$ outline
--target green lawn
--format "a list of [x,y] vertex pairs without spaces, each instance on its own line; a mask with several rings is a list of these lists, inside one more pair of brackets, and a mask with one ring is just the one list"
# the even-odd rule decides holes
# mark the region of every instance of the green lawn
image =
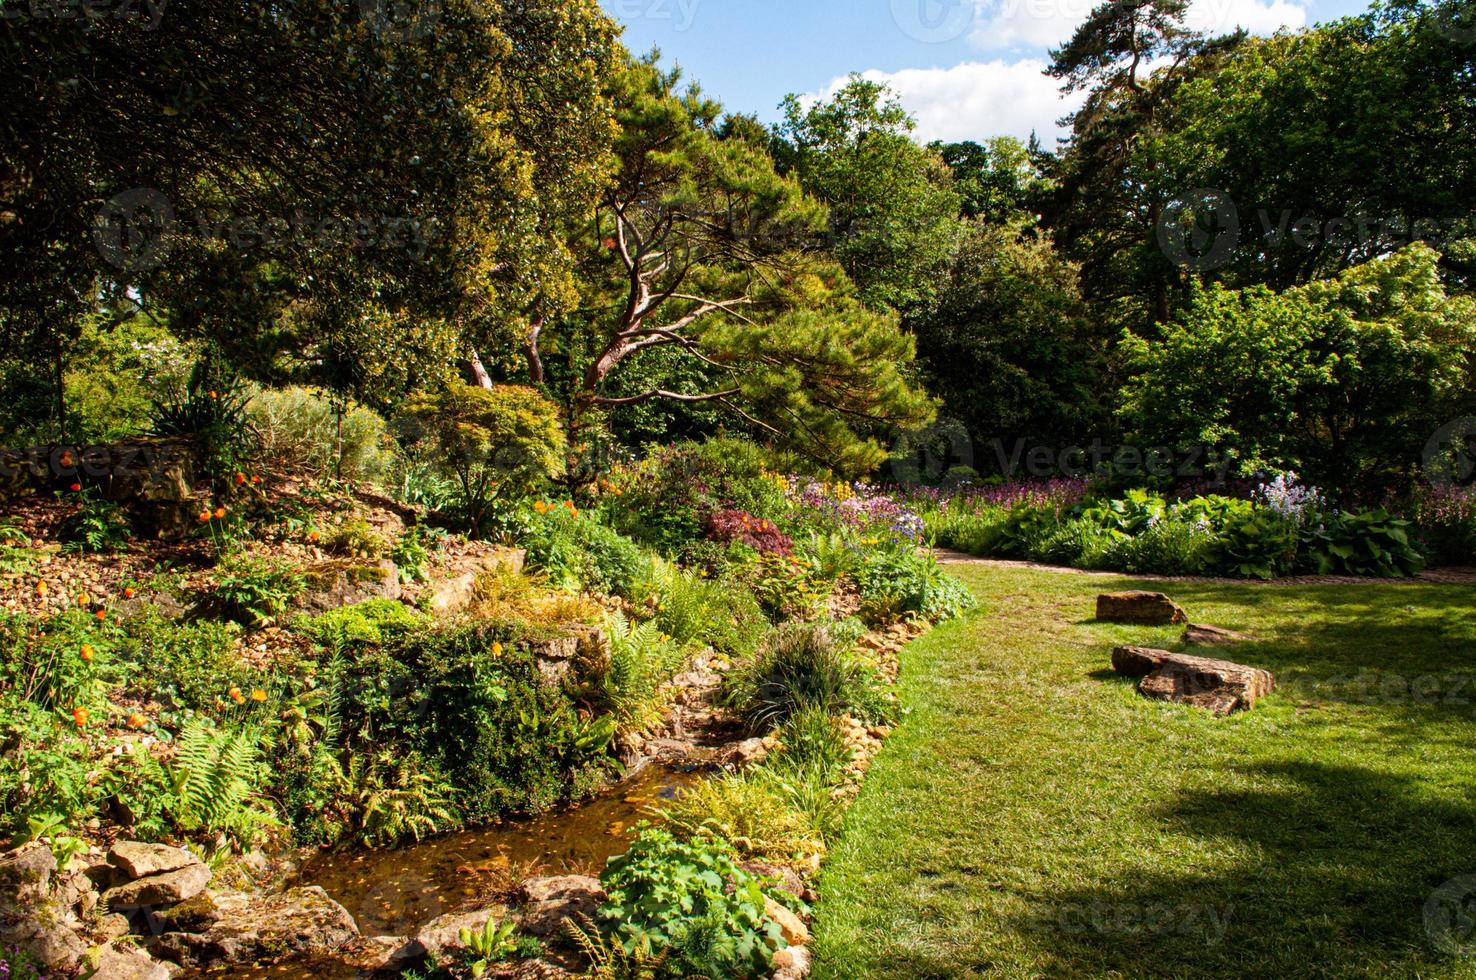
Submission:
[[[1427,934],[1423,909],[1433,889],[1476,868],[1476,587],[1380,584],[1307,587],[1171,583],[1165,586],[1195,620],[1253,632],[1261,639],[1222,655],[1275,671],[1281,687],[1253,711],[1218,720],[1195,709],[1147,701],[1109,671],[1110,648],[1126,642],[1177,648],[1179,629],[1112,626],[1091,622],[1096,593],[1143,583],[1046,571],[956,566],[983,602],[979,614],[936,630],[904,651],[901,694],[911,713],[878,758],[825,869],[815,923],[818,978],[1022,976],[1476,976],[1476,932],[1466,937],[1471,959],[1438,950]],[[1476,910],[1476,887],[1463,907]]]

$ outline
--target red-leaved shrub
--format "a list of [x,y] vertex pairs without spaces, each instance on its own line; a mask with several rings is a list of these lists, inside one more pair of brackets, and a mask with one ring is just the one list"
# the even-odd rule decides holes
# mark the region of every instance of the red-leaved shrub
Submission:
[[757,518],[743,511],[735,510],[715,511],[707,517],[705,535],[711,540],[724,544],[738,542],[749,546],[763,553],[789,555],[794,547],[791,538],[784,534],[772,521]]

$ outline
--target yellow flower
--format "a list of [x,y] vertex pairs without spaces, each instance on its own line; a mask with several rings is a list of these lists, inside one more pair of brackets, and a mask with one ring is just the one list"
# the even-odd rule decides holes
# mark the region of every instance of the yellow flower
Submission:
[[89,644],[82,644],[80,651],[80,657],[85,662],[91,662],[94,656],[94,648]]
[[238,687],[234,687],[229,690],[228,695],[230,698],[238,704],[244,703],[245,697],[242,692]]
[[266,701],[267,695],[265,691],[261,689],[254,689],[251,695],[251,700],[258,703]]
[[493,656],[499,656],[503,653],[503,648],[500,642],[494,642],[491,647],[491,652]]

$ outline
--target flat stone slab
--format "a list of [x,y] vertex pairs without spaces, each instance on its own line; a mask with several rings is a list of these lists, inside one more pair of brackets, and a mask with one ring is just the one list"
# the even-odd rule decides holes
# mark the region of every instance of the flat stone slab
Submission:
[[1242,642],[1252,641],[1256,638],[1248,634],[1234,631],[1210,625],[1191,624],[1186,627],[1182,640],[1186,645],[1209,646],[1227,646]]
[[1096,618],[1101,621],[1142,625],[1159,625],[1188,624],[1188,618],[1185,612],[1165,594],[1145,591],[1130,591],[1102,594],[1097,597]]
[[1125,676],[1141,678],[1138,691],[1146,697],[1201,707],[1221,718],[1237,710],[1250,710],[1256,700],[1274,690],[1275,678],[1269,671],[1225,661],[1143,647],[1121,646],[1112,651],[1113,670]]

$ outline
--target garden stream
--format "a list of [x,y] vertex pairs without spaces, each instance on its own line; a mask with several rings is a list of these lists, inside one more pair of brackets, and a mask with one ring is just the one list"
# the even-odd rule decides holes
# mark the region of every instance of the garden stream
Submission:
[[[532,818],[506,821],[480,829],[465,831],[385,850],[345,849],[317,855],[302,865],[292,884],[320,886],[355,918],[364,937],[410,935],[438,916],[493,904],[520,880],[533,875],[598,874],[609,857],[624,851],[639,821],[650,819],[653,807],[703,778],[700,769],[670,768],[653,762],[587,803]],[[343,964],[291,960],[270,966],[242,966],[196,973],[187,971],[180,977],[283,978],[287,980],[350,980],[360,974],[356,968]]]

